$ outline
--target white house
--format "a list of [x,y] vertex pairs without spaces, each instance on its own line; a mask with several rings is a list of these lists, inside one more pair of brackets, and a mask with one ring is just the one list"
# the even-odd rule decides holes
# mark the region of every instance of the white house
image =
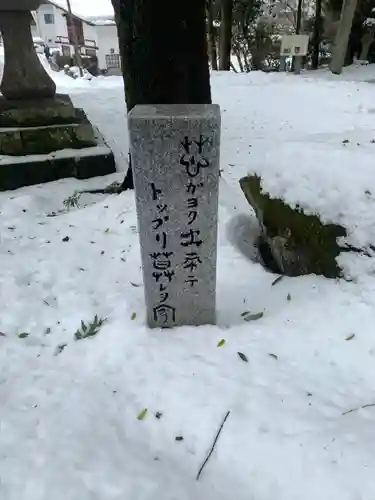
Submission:
[[73,55],[74,29],[76,34],[82,55],[97,56],[100,70],[107,70],[111,74],[120,74],[120,66],[119,45],[116,25],[113,20],[92,20],[86,19],[74,14],[72,16],[73,23],[70,22],[70,17],[68,11],[59,5],[50,0],[43,0],[43,2],[37,10],[32,12],[34,22],[32,24],[32,35],[36,38],[41,38],[51,49],[58,48],[63,55]]
[[97,52],[99,68],[102,69],[107,69],[108,73],[112,75],[116,74],[121,75],[121,67],[119,51],[119,44],[116,23],[112,20],[97,20],[92,22],[94,22],[97,35],[98,53]]

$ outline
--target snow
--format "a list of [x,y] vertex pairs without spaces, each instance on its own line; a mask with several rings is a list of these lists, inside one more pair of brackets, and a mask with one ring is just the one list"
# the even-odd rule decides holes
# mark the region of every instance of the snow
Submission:
[[[149,500],[157,498],[165,500],[317,500],[373,500],[375,408],[362,406],[375,403],[375,338],[373,332],[375,308],[375,280],[367,259],[357,262],[346,256],[348,269],[357,274],[354,283],[311,276],[284,279],[272,286],[276,276],[262,268],[252,245],[258,232],[256,221],[238,186],[238,180],[251,171],[263,175],[266,189],[311,208],[318,208],[326,219],[349,224],[355,241],[368,244],[373,234],[373,201],[363,196],[363,189],[373,190],[372,167],[374,129],[372,104],[374,70],[370,67],[350,68],[339,78],[322,71],[299,76],[253,72],[247,75],[216,73],[212,76],[213,98],[222,108],[222,175],[220,188],[217,297],[219,318],[217,326],[152,331],[146,328],[140,257],[133,192],[110,196],[82,195],[79,208],[64,209],[63,201],[79,189],[99,187],[123,178],[128,148],[122,80],[116,77],[77,81],[54,74],[60,92],[69,92],[77,106],[82,106],[114,151],[121,171],[112,176],[85,181],[70,179],[0,194],[0,304],[0,346],[0,499],[5,500]],[[95,337],[78,341],[73,338],[82,321],[91,322],[95,315],[108,319]],[[228,410],[232,411],[199,481],[195,477]],[[265,313],[261,320],[246,322],[241,315],[245,311]],[[143,421],[136,418],[145,407],[148,411]],[[246,355],[248,362],[241,361],[238,351]]]

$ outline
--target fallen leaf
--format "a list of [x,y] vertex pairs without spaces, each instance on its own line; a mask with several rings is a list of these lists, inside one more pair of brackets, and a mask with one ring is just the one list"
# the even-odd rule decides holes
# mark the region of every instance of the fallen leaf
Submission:
[[244,317],[244,320],[247,321],[254,321],[258,320],[264,316],[264,314],[263,312],[259,312],[259,313],[250,314]]
[[278,356],[272,353],[268,353],[270,354],[268,355],[276,360],[278,360]]
[[288,301],[291,301],[291,295],[292,294],[288,293],[287,298]]
[[132,321],[136,319],[136,312],[133,312],[131,316],[131,319]]
[[245,362],[248,362],[248,359],[244,353],[240,352],[237,353],[241,360]]
[[222,339],[218,342],[217,347],[222,347],[225,343],[225,339]]
[[51,333],[51,328],[49,327],[47,327],[44,332],[44,335],[47,335]]
[[104,232],[107,233],[110,231],[110,228],[107,228],[107,230],[106,228]]
[[62,344],[58,345],[55,352],[55,356],[59,355],[64,350],[67,345],[68,344]]
[[[142,284],[138,284],[131,282],[129,283],[134,287],[140,287],[141,285]],[[125,259],[120,259],[123,260],[125,261]]]
[[354,332],[353,334],[351,334],[344,339],[347,341],[348,341],[352,340],[355,336]]
[[274,280],[271,286],[273,286],[280,282],[284,277],[282,274],[281,276],[280,276]]
[[29,333],[23,332],[21,333],[19,333],[18,336],[20,339],[23,339],[28,337],[29,335]]
[[69,236],[67,236],[63,238],[62,241],[64,242],[68,242],[70,240]]
[[137,419],[141,421],[146,417],[147,413],[147,408],[144,408],[144,409],[140,411],[141,412],[137,415]]
[[174,438],[176,439],[174,440],[179,441],[183,441],[184,439],[182,436],[178,436]]
[[241,317],[247,316],[249,313],[250,315],[250,311],[243,311],[245,312],[241,313]]
[[164,415],[160,412],[156,412],[155,414],[155,418],[158,419],[162,419],[160,418]]

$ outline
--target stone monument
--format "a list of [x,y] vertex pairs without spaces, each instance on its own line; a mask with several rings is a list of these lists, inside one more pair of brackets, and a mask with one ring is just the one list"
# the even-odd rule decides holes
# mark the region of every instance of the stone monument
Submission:
[[65,177],[85,178],[113,173],[115,166],[113,155],[98,130],[93,128],[82,109],[75,109],[68,95],[56,94],[56,85],[44,68],[35,50],[30,27],[31,11],[38,8],[42,0],[0,0],[0,30],[3,38],[5,64],[0,88],[2,95],[0,99],[0,190],[14,189],[22,186],[50,181]]
[[214,324],[216,317],[216,274],[219,162],[220,136],[220,110],[218,105],[142,105],[136,107],[129,113],[128,122],[135,189],[148,325],[152,327],[170,327],[184,325]]

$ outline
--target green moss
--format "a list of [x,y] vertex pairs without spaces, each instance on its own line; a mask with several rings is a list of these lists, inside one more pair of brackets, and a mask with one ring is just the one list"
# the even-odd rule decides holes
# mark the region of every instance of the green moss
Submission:
[[77,125],[63,125],[47,127],[36,127],[17,129],[10,129],[0,132],[0,154],[18,156],[40,154],[44,154],[65,149],[80,149],[97,145],[95,134],[91,125],[85,123]]
[[0,154],[5,155],[23,155],[23,146],[21,136],[18,131],[4,131],[0,133]]
[[73,106],[69,106],[64,104],[56,104],[52,103],[46,106],[42,105],[38,106],[34,104],[29,107],[15,107],[3,110],[0,113],[0,127],[25,127],[60,124],[75,123],[78,121],[76,111]]
[[285,249],[292,254],[300,256],[299,262],[300,274],[308,274],[312,273],[319,274],[329,277],[336,277],[340,275],[341,271],[337,264],[336,259],[340,252],[340,248],[337,242],[337,237],[346,236],[346,230],[342,226],[333,224],[323,224],[318,215],[306,215],[301,208],[293,209],[282,200],[273,198],[262,190],[260,177],[253,175],[240,180],[241,187],[248,201],[255,211],[258,219],[264,230],[268,241],[279,238],[286,241]]

